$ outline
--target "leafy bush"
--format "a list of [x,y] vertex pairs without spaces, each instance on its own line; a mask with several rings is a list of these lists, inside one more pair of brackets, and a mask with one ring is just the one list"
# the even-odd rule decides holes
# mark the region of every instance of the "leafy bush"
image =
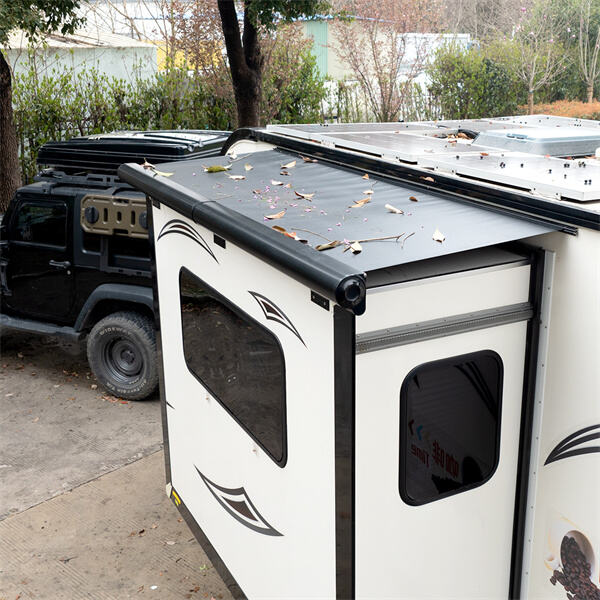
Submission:
[[427,71],[430,81],[430,92],[439,99],[443,119],[464,119],[507,115],[516,113],[519,90],[519,85],[507,67],[500,62],[491,58],[475,47],[464,49],[451,44],[439,49]]
[[[316,57],[312,54],[310,45],[305,44],[298,49],[298,44],[290,40],[291,43],[280,43],[275,46],[263,78],[263,102],[261,108],[261,122],[266,123],[312,123],[321,121],[321,103],[326,95],[325,82],[318,72]],[[289,77],[292,72],[294,77]]]
[[[224,63],[216,73],[189,72],[185,69],[172,67],[148,79],[136,76],[129,82],[107,76],[94,68],[78,71],[67,69],[39,77],[33,65],[27,73],[16,75],[13,87],[14,117],[17,131],[22,175],[25,182],[30,181],[37,171],[35,160],[40,146],[49,141],[117,130],[188,129],[233,129],[236,125],[236,111],[229,71]],[[316,61],[306,43],[299,51],[298,44],[276,44],[273,49],[264,75],[262,112],[264,122],[314,122],[320,120],[321,102],[325,95],[324,83],[317,70]]]

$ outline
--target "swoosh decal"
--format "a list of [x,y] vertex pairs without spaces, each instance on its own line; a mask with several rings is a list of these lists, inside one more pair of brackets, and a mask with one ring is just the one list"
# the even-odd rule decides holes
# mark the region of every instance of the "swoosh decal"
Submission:
[[172,219],[163,226],[157,238],[157,242],[166,235],[171,234],[179,234],[190,239],[202,247],[217,263],[219,262],[207,242],[196,230],[183,220],[177,219]]
[[237,488],[225,488],[211,481],[195,467],[201,478],[211,493],[222,507],[236,520],[247,527],[261,534],[272,536],[282,536],[283,534],[278,531],[269,524],[262,516],[252,502],[243,487]]
[[261,308],[266,319],[276,322],[282,325],[292,332],[301,342],[305,347],[307,346],[296,328],[290,320],[276,304],[263,295],[252,291],[249,291]]
[[575,456],[594,453],[600,453],[600,446],[583,446],[588,442],[596,439],[600,439],[600,424],[586,427],[575,432],[564,438],[550,453],[544,464],[546,465],[559,460]]

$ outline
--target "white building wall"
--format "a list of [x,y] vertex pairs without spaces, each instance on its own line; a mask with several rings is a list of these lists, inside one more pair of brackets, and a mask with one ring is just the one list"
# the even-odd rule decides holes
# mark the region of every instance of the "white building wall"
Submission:
[[17,49],[8,49],[6,53],[8,61],[16,75],[27,72],[30,68],[33,61],[38,75],[51,75],[53,71],[60,72],[72,67],[76,73],[95,68],[100,72],[110,77],[120,78],[129,81],[137,77],[146,78],[153,76],[157,69],[157,51],[156,47],[149,46],[140,48],[79,48],[63,49],[49,48],[36,50],[31,61],[27,50]]

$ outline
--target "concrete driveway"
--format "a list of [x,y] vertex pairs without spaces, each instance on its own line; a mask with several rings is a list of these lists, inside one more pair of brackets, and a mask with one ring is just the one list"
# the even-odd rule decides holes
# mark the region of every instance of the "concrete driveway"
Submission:
[[47,599],[119,600],[147,595],[160,600],[199,598],[232,599],[231,595],[165,493],[164,462],[158,397],[142,402],[124,402],[105,393],[96,384],[84,357],[70,355],[50,340],[31,335],[7,333],[1,337],[0,356],[0,600]]

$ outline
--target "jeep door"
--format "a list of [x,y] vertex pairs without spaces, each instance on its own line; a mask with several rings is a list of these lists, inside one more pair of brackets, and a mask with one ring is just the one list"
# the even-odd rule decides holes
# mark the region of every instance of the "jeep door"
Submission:
[[66,203],[58,199],[43,200],[22,198],[13,214],[8,228],[9,258],[7,269],[7,284],[11,294],[6,297],[6,304],[16,313],[57,322],[65,322],[73,302],[74,294],[74,280],[71,260],[72,250],[68,232],[69,211]]

